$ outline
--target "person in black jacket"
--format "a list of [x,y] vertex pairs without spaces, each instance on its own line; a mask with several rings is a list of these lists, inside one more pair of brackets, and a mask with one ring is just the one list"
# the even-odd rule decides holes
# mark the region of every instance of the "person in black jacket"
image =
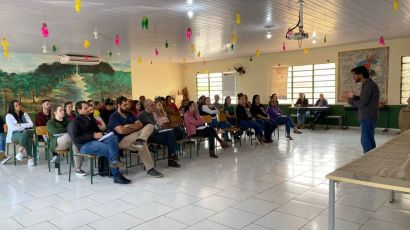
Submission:
[[264,137],[268,143],[273,142],[272,138],[272,134],[274,130],[276,125],[270,120],[269,116],[266,111],[265,107],[260,103],[260,96],[258,95],[254,95],[252,100],[251,111],[252,116],[256,119],[254,120],[264,127]]
[[72,140],[81,153],[94,154],[98,156],[106,156],[110,164],[111,169],[110,169],[114,179],[114,183],[127,184],[131,182],[120,173],[119,169],[122,164],[119,160],[118,138],[116,135],[112,135],[101,141],[98,140],[103,137],[103,134],[98,127],[96,122],[93,118],[89,116],[90,113],[88,104],[84,101],[80,101],[75,104],[75,108],[78,114],[75,118],[70,124],[68,128],[68,132]]
[[254,129],[258,140],[261,144],[266,143],[267,143],[267,141],[264,137],[263,130],[263,126],[255,121],[255,119],[253,118],[249,107],[247,107],[247,103],[244,95],[240,95],[239,99],[238,97],[239,103],[236,108],[237,122],[240,128],[246,128],[244,129],[250,128]]
[[305,94],[303,93],[299,93],[299,97],[296,103],[295,102],[295,106],[299,108],[297,111],[298,129],[300,129],[305,126],[304,125],[306,117],[307,116],[309,115],[309,111],[305,109],[301,109],[301,107],[306,107],[310,104],[309,103],[308,99],[305,98]]

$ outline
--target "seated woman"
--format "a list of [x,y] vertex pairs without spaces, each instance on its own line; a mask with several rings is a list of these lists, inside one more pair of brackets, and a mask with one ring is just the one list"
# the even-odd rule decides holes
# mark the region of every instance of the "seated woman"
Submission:
[[[326,116],[327,111],[321,110],[316,110],[314,114],[314,116],[313,120],[310,124],[311,129],[313,130],[315,129],[315,125],[321,120],[323,120]],[[328,107],[328,103],[326,99],[325,99],[323,94],[321,92],[319,99],[316,101],[315,106],[320,107]]]
[[239,104],[236,106],[236,110],[237,122],[240,128],[242,128],[246,129],[251,128],[255,130],[258,141],[262,144],[267,142],[264,137],[263,130],[263,126],[257,122],[253,118],[249,107],[247,107],[247,102],[245,98],[245,95],[239,95],[241,96],[237,99],[239,100]]
[[203,113],[202,108],[202,107],[205,103],[206,96],[204,95],[203,95],[199,97],[197,103],[197,110],[200,116],[207,115]]
[[268,108],[267,112],[271,120],[275,122],[276,124],[281,125],[285,124],[286,128],[286,136],[288,139],[293,140],[293,139],[290,134],[290,128],[294,129],[294,133],[299,134],[303,133],[302,132],[294,127],[294,125],[290,117],[283,115],[282,111],[280,109],[277,104],[277,101],[273,98],[271,98]]
[[169,94],[167,97],[166,95],[164,106],[164,108],[167,112],[167,110],[171,110],[176,113],[178,113],[179,110],[178,109],[176,105],[172,100],[172,98]]
[[67,121],[72,121],[76,116],[76,115],[73,110],[73,104],[70,100],[70,102],[65,102],[64,105],[65,113],[65,117]]
[[9,103],[8,112],[6,116],[6,122],[8,129],[6,140],[6,143],[16,143],[20,146],[16,155],[16,160],[20,161],[23,159],[23,155],[27,153],[28,162],[28,166],[34,166],[33,151],[32,146],[33,148],[33,123],[27,113],[23,112],[21,108],[21,104],[16,100],[14,100]]
[[215,153],[215,138],[219,142],[222,148],[226,148],[230,146],[225,142],[219,138],[214,128],[207,126],[205,128],[204,123],[201,119],[196,109],[196,104],[192,101],[188,101],[186,108],[185,106],[184,121],[188,137],[201,137],[208,138],[209,145],[209,149],[210,157],[217,158],[219,157]]
[[303,93],[299,93],[299,97],[296,103],[295,102],[295,106],[299,108],[297,111],[298,129],[304,128],[305,124],[304,125],[306,117],[307,116],[309,115],[309,111],[307,110],[300,109],[300,107],[307,107],[309,104],[308,99],[305,98],[305,94]]
[[[176,118],[167,116],[167,113],[164,111],[162,103],[158,102],[155,105],[156,109],[154,113],[153,114],[157,125],[159,130],[164,129],[172,129],[175,137],[175,140],[179,140],[183,139],[185,135],[183,127],[182,130],[179,125],[183,123],[182,119],[181,117],[179,121],[180,122],[176,121]],[[172,113],[172,116],[174,116],[174,113]],[[176,114],[179,115],[179,113]]]
[[[210,115],[212,119],[210,124],[209,125],[214,128],[222,128],[224,129],[232,127],[230,126],[232,125],[228,122],[218,122],[217,119],[217,115],[221,114],[220,113],[219,110],[212,105],[209,97],[206,97],[205,102],[205,103],[202,107],[202,111],[204,115]],[[226,132],[223,134],[225,141],[231,141],[228,137],[228,132]]]
[[272,138],[272,134],[275,129],[276,125],[273,121],[269,119],[269,115],[266,113],[266,109],[265,108],[260,102],[260,96],[258,95],[254,95],[253,98],[251,108],[251,113],[253,117],[254,117],[256,122],[260,123],[264,128],[264,137],[265,139],[268,143],[273,142]]
[[231,98],[232,97],[228,96],[225,98],[224,105],[224,110],[227,117],[228,122],[231,124],[235,125],[237,124],[235,112],[235,108],[234,107],[231,103]]

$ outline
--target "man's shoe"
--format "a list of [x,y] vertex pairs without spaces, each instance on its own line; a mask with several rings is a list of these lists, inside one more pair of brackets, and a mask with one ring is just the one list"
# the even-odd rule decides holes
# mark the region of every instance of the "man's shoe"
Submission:
[[0,164],[2,165],[9,161],[11,158],[12,157],[8,156],[6,157],[2,160]]
[[138,151],[142,151],[144,147],[144,143],[146,143],[146,141],[142,139],[137,139],[132,145],[132,147],[136,148]]
[[169,156],[169,159],[176,161],[180,160],[179,159],[178,155],[176,153],[175,155]]
[[232,142],[232,140],[228,138],[224,139],[225,142]]
[[158,178],[162,178],[163,176],[163,174],[157,171],[157,170],[153,168],[151,169],[147,172],[147,176],[148,175],[152,177]]
[[293,140],[293,138],[289,135],[285,137],[288,138],[286,139]]
[[231,147],[231,145],[225,142],[221,142],[221,147],[223,148],[227,148]]
[[175,160],[169,159],[168,160],[168,166],[170,167],[179,168],[182,166],[178,164]]
[[272,140],[266,140],[266,143],[272,143],[274,141]]
[[126,165],[122,162],[120,161],[113,161],[112,163],[111,161],[110,167],[113,168],[122,168]]
[[303,134],[301,133],[303,132],[298,129],[294,129],[294,133],[297,134]]
[[216,152],[210,152],[210,157],[213,158],[220,158],[214,153]]
[[131,180],[130,180],[126,178],[121,174],[119,174],[119,177],[123,180],[129,183],[131,183]]
[[114,179],[114,183],[121,184],[128,184],[131,183],[127,181],[122,179],[119,175],[118,177]]
[[87,173],[80,169],[81,170],[76,170],[76,175],[79,176],[86,176],[87,174]]
[[263,138],[265,137],[260,136],[256,136],[257,139],[260,144],[265,144],[266,142],[267,141]]

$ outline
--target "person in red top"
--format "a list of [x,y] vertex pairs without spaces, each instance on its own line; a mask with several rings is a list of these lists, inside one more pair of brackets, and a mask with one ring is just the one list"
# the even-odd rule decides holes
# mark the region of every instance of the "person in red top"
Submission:
[[219,142],[222,148],[228,148],[230,145],[223,141],[217,134],[214,128],[207,126],[203,126],[205,125],[197,111],[195,103],[192,101],[188,101],[186,108],[185,106],[184,121],[188,137],[194,136],[208,138],[209,145],[209,149],[210,157],[217,158],[219,157],[215,153],[215,138]]
[[46,99],[42,101],[42,110],[38,113],[36,114],[35,119],[35,126],[46,126],[47,122],[47,121],[51,119],[51,105],[50,100]]
[[165,111],[166,110],[169,109],[167,110],[172,110],[174,113],[178,113],[179,111],[175,103],[172,102],[172,100],[171,96],[167,95],[169,96],[166,96],[166,102],[164,106]]

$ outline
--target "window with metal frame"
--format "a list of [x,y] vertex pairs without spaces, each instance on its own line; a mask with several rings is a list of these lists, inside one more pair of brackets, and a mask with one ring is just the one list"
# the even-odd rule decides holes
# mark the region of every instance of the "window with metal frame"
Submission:
[[401,83],[401,91],[400,96],[401,100],[401,104],[407,104],[407,101],[410,96],[410,56],[404,56],[406,57],[402,57],[402,64]]

